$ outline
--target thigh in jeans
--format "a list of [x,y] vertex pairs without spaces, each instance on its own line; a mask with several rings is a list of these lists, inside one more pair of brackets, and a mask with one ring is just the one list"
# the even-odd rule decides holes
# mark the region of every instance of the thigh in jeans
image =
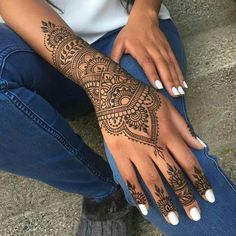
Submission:
[[[203,168],[213,187],[216,198],[216,202],[213,204],[209,203],[202,199],[192,186],[194,195],[200,206],[201,210],[201,220],[198,222],[191,221],[186,215],[182,207],[164,179],[165,186],[176,206],[180,217],[180,222],[177,226],[173,226],[166,223],[161,214],[158,207],[138,172],[136,172],[141,185],[146,195],[150,205],[149,213],[145,218],[167,235],[179,235],[183,236],[192,235],[206,235],[210,236],[217,235],[235,235],[234,226],[236,223],[236,192],[234,184],[229,180],[218,164],[216,157],[208,154],[208,146],[203,150],[198,150],[192,149],[193,152]],[[183,46],[178,32],[174,24],[171,20],[160,20],[160,26],[168,40],[184,74],[186,77],[186,64]],[[147,84],[150,84],[142,69],[138,64],[136,60],[129,55],[123,55],[120,62],[121,66],[137,79]],[[136,205],[126,185],[106,144],[104,143],[108,160],[113,171],[113,176],[121,185],[124,190],[127,201],[134,206]],[[94,47],[100,50],[105,54],[109,56],[111,52],[113,43],[119,30],[119,29],[106,35],[98,41],[94,43]],[[184,96],[178,98],[174,98],[169,95],[165,89],[161,91],[171,102],[182,115],[187,122],[189,122],[185,105]]]
[[64,111],[65,106],[70,106],[77,111],[77,116],[91,110],[91,104],[82,89],[73,82],[62,75],[34,52],[22,39],[4,24],[0,24],[0,109],[1,113],[0,120],[0,169],[5,171],[39,180],[65,191],[79,193],[97,199],[105,197],[111,193],[116,185],[113,179],[109,165],[86,145],[78,134],[75,134],[73,130],[65,119],[58,111]]

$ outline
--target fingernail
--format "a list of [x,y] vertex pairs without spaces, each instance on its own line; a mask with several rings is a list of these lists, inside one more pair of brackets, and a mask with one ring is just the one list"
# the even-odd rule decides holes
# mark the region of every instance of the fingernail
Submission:
[[202,146],[207,147],[207,146],[200,138],[196,137],[196,138]]
[[156,80],[155,83],[156,87],[159,89],[163,89],[163,86],[160,80]]
[[183,80],[183,84],[185,88],[188,88],[188,86],[186,82],[184,81]]
[[179,222],[179,220],[176,214],[174,213],[176,212],[169,212],[168,214],[168,218],[171,224],[173,225],[177,225]]
[[138,204],[138,206],[143,215],[147,215],[148,213],[146,206],[143,204]]
[[180,94],[177,89],[176,87],[172,87],[172,91],[174,95],[180,95]]
[[190,212],[191,218],[195,221],[199,221],[201,217],[200,214],[199,210],[195,207],[191,208]]
[[180,93],[180,94],[184,95],[182,94],[186,94],[185,93],[182,87],[180,86],[179,85],[178,90]]
[[213,191],[210,189],[208,189],[205,194],[206,199],[211,203],[214,203],[215,201],[215,197]]

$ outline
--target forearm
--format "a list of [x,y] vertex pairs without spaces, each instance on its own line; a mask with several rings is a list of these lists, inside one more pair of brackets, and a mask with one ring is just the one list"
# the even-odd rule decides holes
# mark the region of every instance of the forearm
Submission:
[[162,0],[135,0],[132,8],[130,13],[130,17],[133,17],[141,15],[146,15],[153,18],[154,20],[158,20],[158,16],[162,2]]
[[[57,13],[52,10],[49,6],[42,1],[22,0],[1,0],[0,5],[0,14],[8,25],[26,41],[36,52],[70,79],[81,86],[87,93],[94,105],[97,112],[101,111],[109,106],[112,109],[116,104],[111,103],[112,92],[114,87],[118,90],[122,90],[131,96],[136,92],[141,85],[135,80],[116,63],[91,47],[83,40],[74,34],[68,26]],[[123,84],[127,85],[123,89]],[[122,102],[127,102],[123,100]]]

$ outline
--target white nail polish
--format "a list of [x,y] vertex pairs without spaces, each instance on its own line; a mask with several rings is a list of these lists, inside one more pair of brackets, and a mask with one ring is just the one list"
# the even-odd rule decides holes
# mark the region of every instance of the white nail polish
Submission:
[[184,81],[183,80],[183,84],[185,88],[188,88],[188,86],[186,82]]
[[156,80],[155,83],[156,87],[159,89],[163,89],[163,86],[160,80]]
[[181,95],[185,94],[185,93],[182,87],[180,85],[178,88],[178,92],[179,91]]
[[215,201],[215,197],[213,192],[212,189],[208,189],[205,194],[206,199],[211,203],[214,203]]
[[177,225],[179,222],[179,220],[176,214],[174,213],[176,212],[169,212],[168,214],[168,218],[171,224],[173,225]]
[[180,95],[180,94],[177,89],[176,87],[172,87],[172,91],[174,95]]
[[196,138],[202,146],[207,147],[207,146],[200,138],[196,137]]
[[138,206],[143,215],[147,215],[148,213],[146,206],[143,204],[138,204]]
[[193,207],[192,209],[191,207],[190,214],[191,216],[194,221],[199,221],[201,217],[200,214],[199,210],[195,207]]

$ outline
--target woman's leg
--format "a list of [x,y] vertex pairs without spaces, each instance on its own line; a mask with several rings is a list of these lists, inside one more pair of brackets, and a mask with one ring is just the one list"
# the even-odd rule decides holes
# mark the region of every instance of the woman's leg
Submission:
[[62,190],[81,194],[99,201],[110,194],[116,189],[116,185],[113,179],[111,170],[107,162],[87,147],[79,135],[75,134],[73,130],[59,112],[75,110],[78,116],[92,109],[92,106],[83,90],[77,85],[65,77],[40,57],[15,33],[4,24],[0,24],[0,134],[0,169],[5,171],[39,180]]
[[[202,212],[200,221],[196,222],[191,221],[186,215],[183,209],[177,200],[166,181],[164,180],[165,185],[177,208],[181,220],[177,226],[173,226],[165,222],[165,221],[151,195],[140,175],[137,173],[138,177],[150,203],[150,207],[148,215],[144,217],[157,227],[164,233],[167,235],[182,235],[180,236],[199,235],[213,236],[217,235],[226,236],[235,234],[236,216],[236,190],[234,185],[227,177],[218,165],[217,158],[208,154],[208,147],[203,150],[192,150],[202,167],[210,181],[213,187],[216,198],[216,202],[213,204],[207,202],[200,197],[197,192],[193,189],[195,197],[199,204]],[[186,66],[184,50],[179,34],[175,26],[171,20],[160,20],[160,26],[167,38],[175,54],[184,75],[186,75]],[[120,64],[124,68],[137,79],[142,81],[147,84],[149,83],[141,67],[137,64],[136,60],[129,55],[123,55]],[[136,206],[134,201],[124,181],[121,176],[113,158],[105,143],[105,147],[108,160],[113,171],[114,178],[120,183],[125,193],[126,199],[131,205]],[[105,54],[109,56],[111,52],[113,43],[119,31],[119,29],[106,35],[94,43],[93,46]],[[176,98],[171,97],[164,88],[161,92],[167,97],[183,116],[187,122],[189,122],[183,96]]]

